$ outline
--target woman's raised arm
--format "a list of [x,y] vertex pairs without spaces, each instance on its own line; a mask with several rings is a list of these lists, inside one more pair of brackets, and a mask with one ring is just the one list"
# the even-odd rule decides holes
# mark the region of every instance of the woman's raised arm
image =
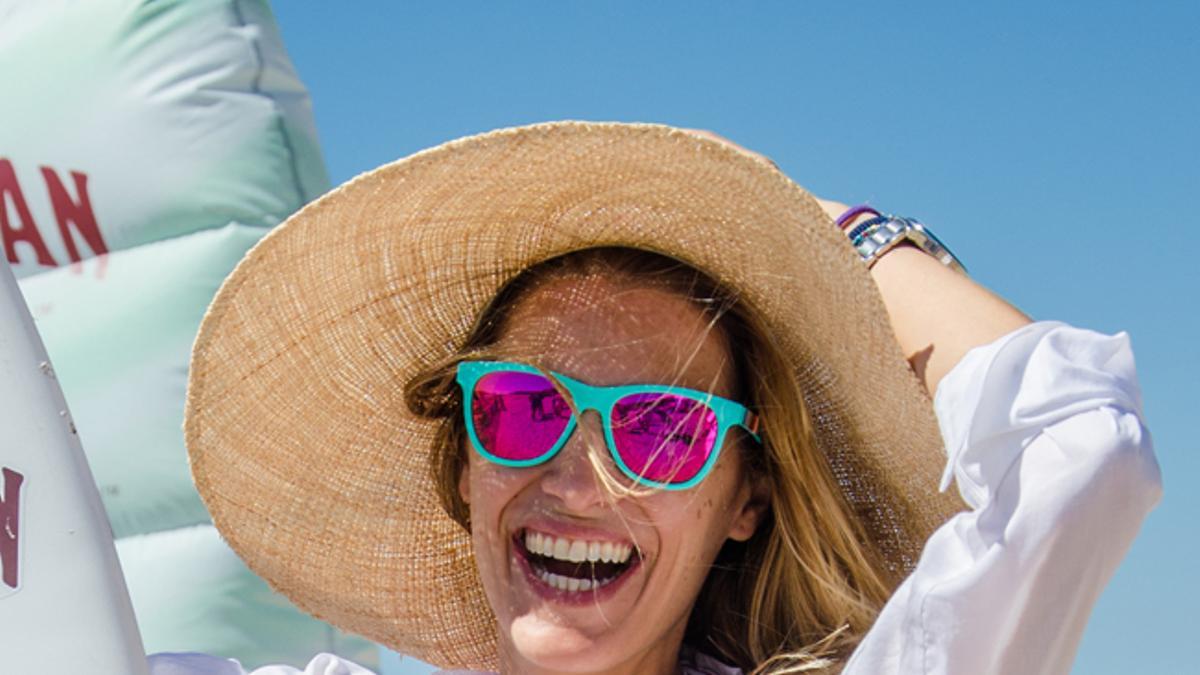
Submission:
[[[931,535],[914,572],[901,584],[845,668],[845,673],[1061,673],[1069,670],[1092,607],[1131,543],[1145,515],[1161,497],[1161,481],[1150,438],[1141,420],[1141,400],[1128,335],[1107,336],[1049,321],[1034,323],[1004,300],[909,244],[886,253],[872,269],[902,349],[933,397],[949,458],[941,488],[955,484],[970,509],[957,515]],[[844,205],[826,201],[823,205],[833,218],[844,211]]]
[[[910,363],[932,396],[939,382],[970,349],[990,342],[1030,322],[1028,317],[998,296],[971,279],[952,270],[910,244],[902,244],[881,257],[872,268],[872,273],[887,308],[897,338]],[[847,205],[819,199],[823,208],[833,219],[847,211]]]

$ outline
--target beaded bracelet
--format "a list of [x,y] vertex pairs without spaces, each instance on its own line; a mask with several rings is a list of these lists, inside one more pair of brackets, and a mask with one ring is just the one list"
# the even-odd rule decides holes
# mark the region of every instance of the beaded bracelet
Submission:
[[839,228],[844,229],[858,216],[867,213],[871,214],[876,217],[883,215],[880,212],[866,204],[861,204],[850,208],[837,218],[836,224]]
[[857,247],[862,238],[869,235],[869,231],[877,228],[884,223],[894,218],[888,215],[878,215],[860,223],[846,234],[853,244]]

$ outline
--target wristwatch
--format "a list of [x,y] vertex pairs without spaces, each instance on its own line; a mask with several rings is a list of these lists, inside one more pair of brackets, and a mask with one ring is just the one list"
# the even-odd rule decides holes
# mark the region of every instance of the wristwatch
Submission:
[[855,226],[847,233],[853,245],[869,268],[883,255],[899,244],[909,241],[944,264],[965,275],[967,274],[965,268],[946,246],[924,225],[915,219],[887,214],[880,214]]

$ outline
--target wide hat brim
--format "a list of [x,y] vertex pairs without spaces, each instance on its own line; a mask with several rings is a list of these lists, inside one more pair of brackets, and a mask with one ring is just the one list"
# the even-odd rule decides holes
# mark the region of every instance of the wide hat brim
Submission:
[[665,126],[564,122],[501,130],[448,143],[361,175],[309,205],[261,241],[228,278],[209,309],[195,343],[184,430],[195,482],[220,532],[252,569],[306,611],[345,629],[443,667],[494,668],[496,627],[478,579],[469,535],[440,507],[428,469],[434,424],[410,414],[403,401],[403,386],[417,371],[455,352],[482,308],[506,282],[530,265],[571,251],[599,246],[625,246],[655,251],[691,264],[732,288],[765,322],[793,364],[834,474],[897,576],[913,566],[926,537],[962,504],[935,491],[945,455],[930,399],[904,359],[874,282],[856,253],[813,198],[772,166],[721,143]]

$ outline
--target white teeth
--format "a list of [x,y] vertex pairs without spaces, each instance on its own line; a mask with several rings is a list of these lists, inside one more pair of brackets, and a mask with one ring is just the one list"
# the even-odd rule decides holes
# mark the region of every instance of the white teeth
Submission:
[[613,561],[614,545],[610,542],[603,542],[600,558],[603,562],[609,562]]
[[543,571],[539,572],[539,577],[546,583],[551,586],[560,590],[566,590],[566,578],[560,575],[555,574]]
[[570,544],[568,540],[564,538],[557,538],[553,550],[553,557],[562,560],[569,560],[568,554],[570,548]]
[[524,540],[526,549],[539,555],[576,563],[585,561],[623,563],[629,560],[633,549],[630,544],[594,541],[576,540],[548,535],[532,531],[527,531]]
[[544,570],[539,570],[535,573],[546,584],[558,590],[566,592],[585,592],[605,586],[612,581],[612,579],[600,580],[572,578],[548,572]]
[[570,546],[568,553],[568,559],[572,562],[581,562],[585,560],[587,556],[588,544],[582,541],[573,541]]

